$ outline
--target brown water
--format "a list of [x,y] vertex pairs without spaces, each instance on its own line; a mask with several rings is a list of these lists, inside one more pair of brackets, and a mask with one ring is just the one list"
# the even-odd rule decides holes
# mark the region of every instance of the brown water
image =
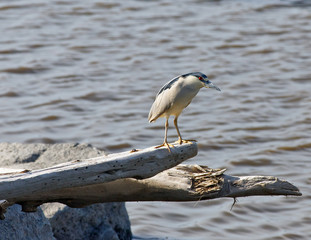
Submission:
[[[227,199],[190,203],[128,203],[127,207],[131,218],[133,234],[139,239],[311,239],[311,115],[311,3],[306,1],[193,1],[181,0],[175,3],[167,0],[153,1],[79,1],[8,0],[0,2],[0,123],[1,142],[44,142],[48,143],[67,142],[87,142],[105,150],[109,153],[147,147],[162,143],[164,134],[164,120],[160,119],[155,123],[149,124],[147,120],[149,109],[157,92],[163,84],[177,75],[193,71],[203,71],[223,92],[202,89],[179,119],[180,130],[186,139],[197,139],[199,144],[199,155],[187,162],[227,168],[230,175],[274,175],[294,183],[303,193],[303,197],[253,197],[240,199],[231,212],[232,199]],[[171,127],[168,140],[173,141],[177,139],[176,131]]]

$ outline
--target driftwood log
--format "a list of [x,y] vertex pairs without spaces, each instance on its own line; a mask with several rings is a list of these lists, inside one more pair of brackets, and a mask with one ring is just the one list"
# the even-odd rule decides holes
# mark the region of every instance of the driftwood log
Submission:
[[72,207],[83,207],[93,203],[131,201],[194,201],[225,197],[242,197],[256,195],[301,195],[298,188],[288,182],[275,177],[263,176],[253,176],[237,177],[225,175],[225,169],[211,169],[205,166],[193,165],[177,165],[197,154],[197,143],[188,143],[188,144],[178,145],[171,149],[171,153],[165,148],[156,148],[152,147],[142,150],[137,150],[84,160],[78,160],[39,170],[8,170],[0,169],[0,207],[0,218],[4,220],[4,214],[8,206],[15,204],[22,204],[22,211],[29,212],[35,211],[39,205],[48,202],[60,202]]

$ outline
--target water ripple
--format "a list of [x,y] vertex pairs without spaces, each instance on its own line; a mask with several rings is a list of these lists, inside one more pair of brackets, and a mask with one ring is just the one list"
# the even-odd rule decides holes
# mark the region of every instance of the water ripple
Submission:
[[[134,235],[160,239],[206,239],[206,235],[213,239],[297,239],[301,238],[310,239],[310,193],[311,71],[311,22],[310,5],[309,1],[281,0],[247,1],[180,1],[176,4],[168,0],[150,1],[60,1],[22,0],[17,2],[5,1],[0,3],[1,36],[0,61],[0,129],[2,141],[31,143],[86,142],[111,152],[127,151],[161,144],[164,136],[164,119],[159,119],[153,124],[148,123],[147,117],[150,106],[161,86],[177,75],[193,71],[202,71],[222,89],[221,93],[203,88],[179,118],[179,127],[184,138],[198,140],[199,154],[188,162],[228,168],[228,174],[271,175],[287,178],[303,191],[303,198],[253,198],[241,199],[230,212],[232,201],[227,199],[190,203],[132,203],[128,204]],[[171,142],[178,138],[171,117],[168,137]]]

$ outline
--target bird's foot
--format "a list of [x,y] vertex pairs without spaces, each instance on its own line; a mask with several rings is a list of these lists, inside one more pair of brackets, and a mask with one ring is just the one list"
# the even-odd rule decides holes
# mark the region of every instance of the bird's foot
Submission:
[[160,148],[164,146],[166,146],[167,147],[169,152],[171,153],[171,151],[170,147],[174,148],[174,145],[168,143],[164,143],[160,145],[155,147],[156,148]]
[[180,139],[178,140],[174,143],[179,143],[180,145],[184,143],[188,143],[193,144],[193,142],[198,142],[195,140],[188,140]]

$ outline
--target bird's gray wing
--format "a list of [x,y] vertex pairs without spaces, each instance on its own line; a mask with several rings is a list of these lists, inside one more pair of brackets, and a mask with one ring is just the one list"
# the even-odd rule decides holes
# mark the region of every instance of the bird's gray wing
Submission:
[[170,90],[171,88],[176,82],[179,78],[180,76],[177,77],[171,80],[162,87],[158,93],[154,102],[150,110],[148,118],[149,122],[155,121],[158,118],[164,113],[171,107],[172,102],[170,94]]
[[171,105],[171,101],[169,101],[168,95],[166,91],[164,91],[158,95],[157,96],[150,110],[148,118],[149,122],[155,121],[158,118],[169,109]]
[[179,76],[178,76],[174,78],[165,84],[160,90],[157,94],[157,96],[159,95],[166,90],[171,88],[176,81],[181,77]]

